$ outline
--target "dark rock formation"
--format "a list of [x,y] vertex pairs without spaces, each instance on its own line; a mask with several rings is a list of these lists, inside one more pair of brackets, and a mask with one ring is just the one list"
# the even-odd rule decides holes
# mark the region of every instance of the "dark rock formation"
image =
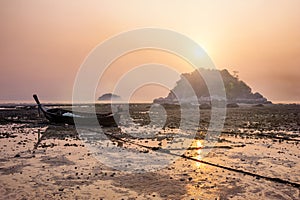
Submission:
[[[177,81],[176,85],[170,92],[167,97],[163,98],[162,97],[154,100],[154,103],[159,103],[163,104],[167,103],[174,104],[178,103],[178,98],[186,102],[194,103],[196,102],[190,102],[192,98],[191,97],[196,93],[198,101],[197,103],[201,104],[206,103],[210,103],[212,99],[216,100],[220,97],[211,97],[203,76],[210,80],[212,87],[217,87],[219,86],[213,83],[217,82],[216,77],[217,79],[216,73],[220,73],[223,80],[226,95],[226,99],[228,103],[239,103],[260,104],[271,103],[264,97],[259,93],[253,93],[250,87],[244,82],[238,79],[238,77],[230,74],[227,69],[221,70],[217,70],[198,68],[199,72],[196,70],[190,73],[185,73],[181,75],[181,79]],[[187,82],[190,84],[194,91],[189,90],[187,87]],[[176,98],[175,93],[177,96]]]
[[109,93],[105,93],[107,94],[104,94],[97,99],[100,101],[118,101],[122,100],[121,97],[115,94]]

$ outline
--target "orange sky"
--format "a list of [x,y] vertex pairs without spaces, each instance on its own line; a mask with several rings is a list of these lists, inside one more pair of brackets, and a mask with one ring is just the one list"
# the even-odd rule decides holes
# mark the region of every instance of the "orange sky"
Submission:
[[[74,79],[79,68],[84,59],[95,46],[112,35],[128,30],[144,27],[154,27],[170,29],[186,35],[197,42],[203,47],[219,69],[227,68],[231,71],[235,70],[239,71],[239,77],[252,87],[254,91],[258,91],[272,101],[293,101],[300,102],[300,0],[274,0],[270,1],[262,0],[243,1],[239,0],[193,0],[188,1],[164,0],[143,0],[81,1],[66,0],[62,1],[46,0],[42,1],[34,0],[0,0],[0,7],[0,100],[20,101],[31,100],[32,92],[37,92],[40,96],[49,101],[58,101],[71,100]],[[151,61],[148,54],[138,61],[128,58],[133,64]],[[154,60],[176,65],[173,58],[171,62],[166,59]],[[126,61],[119,60],[113,68],[116,68]],[[180,66],[180,61],[176,64]]]

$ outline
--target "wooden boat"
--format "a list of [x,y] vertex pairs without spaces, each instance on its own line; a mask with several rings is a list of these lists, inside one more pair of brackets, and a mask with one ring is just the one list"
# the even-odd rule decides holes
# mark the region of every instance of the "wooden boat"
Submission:
[[100,114],[96,114],[96,120],[94,115],[90,113],[76,112],[58,108],[48,109],[43,106],[40,102],[37,96],[34,93],[33,97],[36,102],[38,106],[38,109],[43,112],[44,116],[51,122],[56,123],[60,123],[73,125],[74,124],[83,126],[98,125],[98,123],[102,126],[108,127],[117,126],[117,124],[119,120],[119,116],[118,114],[108,113]]

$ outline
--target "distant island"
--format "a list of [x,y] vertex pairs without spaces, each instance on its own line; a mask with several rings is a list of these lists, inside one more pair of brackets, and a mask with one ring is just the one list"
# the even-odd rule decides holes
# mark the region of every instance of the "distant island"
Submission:
[[[153,103],[166,104],[177,104],[178,102],[177,98],[175,94],[179,95],[181,100],[187,103],[198,103],[200,104],[205,103],[209,103],[213,100],[222,100],[217,97],[210,97],[209,91],[205,82],[203,78],[200,74],[205,75],[208,79],[212,80],[216,78],[216,73],[220,73],[224,83],[225,90],[227,103],[235,103],[258,104],[266,104],[271,102],[267,100],[264,96],[257,92],[253,93],[251,88],[244,82],[242,81],[236,76],[231,75],[225,68],[224,70],[206,69],[200,68],[190,73],[186,73],[182,74],[180,80],[177,81],[176,85],[169,93],[167,97],[163,97],[156,99],[154,99]],[[190,94],[187,88],[187,80],[195,92]],[[193,94],[197,95],[198,102],[191,102]]]
[[121,101],[122,99],[121,97],[115,94],[109,93],[105,93],[107,94],[104,94],[98,98],[98,101]]

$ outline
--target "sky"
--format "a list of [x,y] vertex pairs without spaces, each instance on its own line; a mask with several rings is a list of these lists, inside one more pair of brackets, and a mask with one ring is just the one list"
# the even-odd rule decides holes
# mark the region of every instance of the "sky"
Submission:
[[[259,92],[271,101],[278,102],[300,102],[300,0],[253,0],[249,1],[233,0],[191,0],[187,1],[179,0],[105,0],[63,0],[0,0],[0,101],[28,101],[32,99],[32,94],[37,92],[44,101],[70,101],[72,97],[73,86],[77,72],[87,56],[100,43],[118,33],[144,27],[152,27],[168,29],[178,32],[187,36],[203,47],[218,69],[227,69],[231,71],[238,71],[239,78],[248,84],[255,92]],[[171,66],[180,72],[190,71],[189,65],[177,57],[163,52],[145,50],[141,52],[134,52],[120,58],[113,63],[106,76],[100,80],[96,96],[110,91],[114,84],[127,70],[145,63],[160,63]],[[143,100],[167,94],[168,89],[152,85],[136,91],[136,98]]]

